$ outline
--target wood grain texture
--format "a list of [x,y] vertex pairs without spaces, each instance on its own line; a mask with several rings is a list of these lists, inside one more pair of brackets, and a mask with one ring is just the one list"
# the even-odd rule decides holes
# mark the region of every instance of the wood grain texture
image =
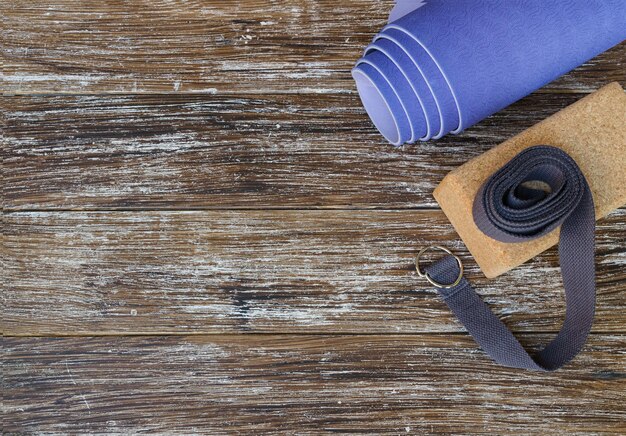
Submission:
[[[75,0],[4,0],[0,6],[2,13],[0,47],[5,69],[1,76],[4,93],[95,93],[194,92],[210,94],[342,93],[355,91],[349,71],[372,38],[385,24],[394,1],[352,0],[348,2],[329,0],[280,1],[276,0],[192,0],[125,1]],[[626,44],[622,44],[546,87],[542,92],[565,91],[589,92],[610,81],[624,80],[624,56]]]
[[[5,287],[2,318],[4,334],[58,334],[228,332],[358,333],[445,332],[462,330],[438,295],[414,273],[414,256],[423,246],[445,244],[459,252],[468,267],[468,276],[493,308],[515,331],[557,331],[564,316],[562,282],[555,248],[496,280],[485,280],[441,211],[270,211],[15,213],[4,216]],[[621,209],[600,222],[597,232],[598,304],[594,332],[624,332],[623,314],[626,309],[626,250],[623,244],[625,211]]]
[[215,209],[248,208],[395,208],[436,207],[432,191],[449,171],[581,98],[582,94],[545,95],[534,94],[458,136],[450,136],[434,142],[396,148],[389,146],[374,129],[355,95],[223,97],[191,96],[74,96],[8,97],[0,103],[5,109],[5,140],[2,148],[3,196],[5,210],[64,209]]
[[549,341],[560,326],[564,308],[556,249],[496,280],[485,280],[432,198],[432,191],[447,172],[612,81],[626,85],[625,42],[462,134],[430,143],[390,148],[372,126],[360,104],[349,70],[386,18],[394,0],[245,0],[47,0],[6,0],[0,3],[0,93],[2,204],[1,246],[2,408],[4,433],[104,434],[357,433],[400,434],[626,434],[626,342],[624,316],[626,305],[625,209],[600,222],[597,232],[598,306],[594,330],[582,354],[558,373],[537,374],[494,366],[463,331],[436,294],[414,275],[413,255],[425,244],[446,244],[460,254],[477,289],[527,346],[534,348]]
[[[593,434],[626,432],[626,404],[623,400],[626,387],[626,336],[592,336],[581,355],[562,371],[549,374],[507,369],[491,363],[467,336],[275,336],[243,335],[214,337],[53,338],[3,338],[4,431],[118,434],[146,432],[161,434],[279,432],[289,434],[315,434],[335,432],[387,434]],[[539,334],[524,337],[523,342],[531,344],[545,339]]]

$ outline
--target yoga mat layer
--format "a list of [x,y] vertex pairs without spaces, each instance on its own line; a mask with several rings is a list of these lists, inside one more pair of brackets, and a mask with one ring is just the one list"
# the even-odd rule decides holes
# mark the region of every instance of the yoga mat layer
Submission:
[[380,132],[394,145],[420,140],[437,139],[448,133],[458,133],[525,96],[624,40],[626,36],[626,0],[517,0],[504,2],[499,0],[399,0],[388,24],[375,38],[352,72],[364,107]]

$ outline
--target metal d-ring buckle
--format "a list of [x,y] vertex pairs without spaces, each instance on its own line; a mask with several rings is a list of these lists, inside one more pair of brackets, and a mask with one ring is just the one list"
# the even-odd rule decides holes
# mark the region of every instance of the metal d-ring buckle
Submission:
[[[434,286],[438,288],[445,289],[449,289],[454,287],[458,285],[461,281],[463,277],[464,269],[461,259],[445,247],[437,246],[428,246],[419,252],[415,259],[416,266],[416,270],[419,276],[426,279]],[[439,250],[444,252],[454,257],[458,263],[459,269],[459,275],[455,282],[448,285],[439,283],[432,278],[427,272],[422,272],[420,265],[420,260],[423,255],[430,250]]]

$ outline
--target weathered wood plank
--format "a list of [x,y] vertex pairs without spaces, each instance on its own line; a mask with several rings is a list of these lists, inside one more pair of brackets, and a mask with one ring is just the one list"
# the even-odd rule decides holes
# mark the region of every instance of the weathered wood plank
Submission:
[[[12,213],[4,216],[4,286],[2,313],[3,332],[12,335],[45,335],[123,333],[247,332],[354,333],[458,332],[462,330],[438,295],[415,275],[413,257],[420,248],[436,243],[450,246],[460,253],[468,268],[468,275],[498,314],[516,331],[547,332],[558,331],[564,313],[562,286],[556,248],[494,281],[484,279],[442,212],[434,210],[410,211],[312,211],[101,212]],[[626,210],[620,210],[600,222],[597,232],[598,306],[594,332],[623,332],[626,303],[626,250],[623,244]]]
[[[0,6],[3,18],[0,39],[4,68],[1,76],[3,91],[9,93],[130,93],[145,92],[254,93],[322,93],[355,92],[349,71],[366,46],[385,23],[394,1],[353,0],[339,3],[334,0],[304,0],[294,1],[254,0],[238,1],[182,0],[134,1],[130,2],[89,0],[5,0]],[[611,80],[626,80],[623,65],[626,44],[622,44],[552,84],[543,91],[566,91],[588,92]]]
[[[385,19],[393,0],[337,2],[328,0],[269,1],[39,1],[10,0],[0,3],[0,83],[2,119],[2,331],[3,335],[56,335],[197,334],[201,336],[34,338],[2,338],[3,432],[124,433],[147,431],[166,433],[278,431],[308,433],[327,431],[390,433],[626,433],[626,374],[624,320],[626,282],[623,209],[602,222],[598,230],[598,308],[594,333],[584,351],[568,368],[555,374],[533,374],[496,367],[475,347],[436,295],[414,276],[412,257],[421,246],[435,242],[451,245],[461,254],[479,291],[527,345],[547,342],[560,325],[564,307],[555,249],[495,281],[484,280],[442,213],[434,210],[328,211],[225,211],[221,209],[374,208],[378,209],[435,208],[431,192],[448,171],[610,81],[626,82],[624,43],[458,137],[397,149],[388,147],[372,127],[358,101],[348,70]],[[202,212],[26,212],[45,209],[74,210],[149,209],[220,209]],[[32,93],[159,94],[163,95],[5,97]],[[290,336],[200,334],[290,332]],[[326,337],[295,334],[328,333]]]
[[582,94],[536,95],[523,100],[457,137],[450,136],[436,142],[396,148],[388,145],[372,126],[355,96],[294,96],[235,98],[198,96],[8,97],[0,102],[5,109],[6,126],[2,148],[3,196],[5,210],[34,209],[129,209],[320,208],[395,208],[435,207],[432,191],[450,170],[579,99]]
[[[67,433],[93,432],[111,434],[149,432],[173,434],[272,431],[303,434],[335,431],[395,434],[522,434],[595,434],[609,432],[622,435],[626,430],[626,404],[623,400],[626,387],[626,337],[592,335],[582,354],[563,370],[548,374],[506,369],[491,363],[467,336],[275,336],[243,335],[229,336],[98,338],[3,338],[3,397],[4,431],[26,433],[56,432]],[[524,337],[526,344],[544,340],[540,334]]]

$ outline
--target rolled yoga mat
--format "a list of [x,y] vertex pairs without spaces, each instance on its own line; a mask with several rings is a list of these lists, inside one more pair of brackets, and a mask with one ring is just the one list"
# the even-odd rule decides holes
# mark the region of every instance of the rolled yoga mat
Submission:
[[391,15],[390,22],[375,38],[352,72],[363,104],[376,127],[388,141],[395,145],[422,140],[438,139],[448,133],[458,133],[500,110],[626,39],[626,0],[508,0],[399,0]]

